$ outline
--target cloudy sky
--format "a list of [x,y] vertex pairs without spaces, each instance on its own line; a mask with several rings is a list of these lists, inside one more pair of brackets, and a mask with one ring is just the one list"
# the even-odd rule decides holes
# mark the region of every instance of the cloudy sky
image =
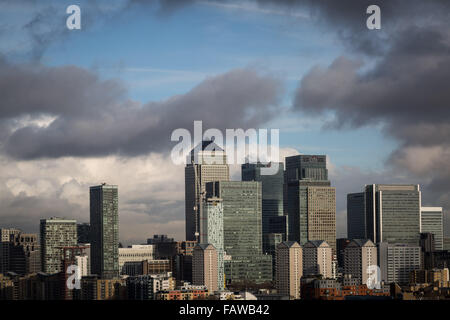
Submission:
[[[0,0],[0,227],[19,227],[28,232],[38,232],[39,219],[57,215],[89,222],[88,187],[103,182],[119,185],[120,207],[120,239],[126,244],[143,242],[156,233],[166,233],[180,240],[184,238],[184,168],[170,161],[171,132],[179,127],[193,131],[193,120],[203,120],[203,128],[279,128],[282,154],[328,154],[331,183],[337,188],[338,236],[346,235],[346,193],[361,191],[365,183],[421,183],[424,205],[444,207],[447,215],[450,204],[450,34],[450,2],[443,0],[418,1],[314,0],[197,1],[91,0],[87,1],[45,0]],[[372,32],[366,28],[366,7],[375,3],[381,7],[382,30]],[[66,9],[71,3],[81,6],[82,29],[70,31],[66,28]],[[239,179],[239,168],[233,168],[233,179]]]

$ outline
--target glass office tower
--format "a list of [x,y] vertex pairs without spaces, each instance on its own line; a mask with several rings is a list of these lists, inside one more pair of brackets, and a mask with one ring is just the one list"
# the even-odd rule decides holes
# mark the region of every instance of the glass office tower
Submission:
[[262,185],[262,224],[263,246],[263,252],[268,253],[276,248],[269,248],[269,242],[270,234],[277,233],[282,233],[283,235],[282,241],[286,241],[287,227],[287,220],[283,213],[283,187],[284,179],[283,175],[284,171],[284,163],[278,163],[278,172],[273,175],[261,175],[261,168],[269,167],[272,164],[264,164],[260,163],[252,164],[246,163],[241,166],[242,181],[260,181]]
[[421,233],[432,233],[434,237],[435,250],[444,250],[443,235],[443,212],[442,207],[421,207]]
[[365,186],[366,228],[366,236],[375,243],[386,242],[394,244],[398,243],[418,246],[420,242],[420,226],[421,222],[420,217],[421,213],[421,194],[419,185],[374,185]]
[[206,192],[207,198],[217,197],[222,199],[223,203],[223,216],[224,246],[225,254],[232,259],[225,260],[225,273],[227,282],[244,281],[250,281],[259,283],[272,281],[272,256],[262,254],[262,192],[261,182],[251,181],[221,181],[219,182],[211,182],[206,184]]
[[347,233],[349,239],[366,239],[366,226],[365,203],[365,194],[362,192],[358,193],[347,194]]
[[104,279],[111,279],[119,276],[119,263],[118,258],[119,236],[118,203],[118,187],[114,185],[109,185],[103,184],[98,186],[94,186],[90,188],[90,211],[91,239],[91,272],[98,275]]

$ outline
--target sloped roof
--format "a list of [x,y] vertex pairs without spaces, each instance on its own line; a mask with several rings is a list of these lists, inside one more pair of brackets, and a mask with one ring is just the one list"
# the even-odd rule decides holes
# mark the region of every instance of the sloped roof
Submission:
[[315,247],[320,247],[324,245],[327,245],[325,246],[329,247],[329,245],[326,241],[322,240],[310,240],[312,241],[308,241],[305,245],[306,246],[311,246],[311,245]]
[[351,243],[352,243],[356,244],[357,246],[362,247],[366,245],[375,246],[373,242],[369,239],[353,239],[352,241],[349,245],[350,247]]
[[[193,153],[198,150],[200,151],[204,151],[207,147],[208,149],[208,151],[225,151],[220,147],[212,140],[203,140],[202,142],[198,144],[195,148],[191,150],[191,153]],[[201,144],[201,149],[200,147]]]

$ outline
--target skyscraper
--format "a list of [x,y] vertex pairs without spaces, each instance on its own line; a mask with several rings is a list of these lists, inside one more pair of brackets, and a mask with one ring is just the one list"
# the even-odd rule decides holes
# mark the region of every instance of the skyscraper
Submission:
[[96,274],[103,279],[109,279],[119,277],[119,263],[118,258],[119,236],[118,198],[118,186],[102,184],[98,186],[94,186],[90,188],[90,214],[91,236],[91,270],[92,274]]
[[217,282],[218,290],[224,290],[224,242],[223,219],[223,203],[222,199],[213,197],[205,200],[203,206],[202,217],[200,217],[200,243],[205,244],[212,244],[216,250],[218,263],[217,268],[217,274],[218,278]]
[[444,250],[443,237],[443,212],[442,207],[421,207],[421,233],[432,233],[434,237],[435,250]]
[[332,247],[334,254],[336,251],[336,209],[335,188],[330,186],[330,182],[328,179],[328,171],[326,167],[326,156],[304,155],[300,155],[286,158],[286,178],[287,186],[289,226],[289,240],[298,242],[303,246],[307,241],[318,240],[324,240]]
[[262,254],[262,197],[261,182],[251,181],[221,181],[219,182],[211,182],[206,184],[207,198],[215,197],[223,199],[223,219],[224,241],[224,249],[227,256],[231,256],[231,260],[225,261],[225,272],[227,281],[243,281],[248,280],[258,282],[264,282],[272,280],[272,256]]
[[187,163],[185,169],[185,223],[186,240],[191,241],[198,240],[199,225],[199,219],[202,199],[204,195],[206,183],[214,181],[229,181],[229,167],[227,163],[227,158],[224,150],[218,146],[213,141],[209,140],[201,143],[192,150],[187,158]]
[[347,195],[347,233],[349,239],[366,239],[366,226],[365,203],[365,193],[361,192],[359,193],[353,193]]
[[[241,166],[242,181],[260,181],[262,185],[262,224],[263,246],[263,252],[267,253],[271,251],[269,247],[269,234],[274,233],[280,233],[284,234],[283,241],[286,241],[287,227],[287,222],[283,212],[283,203],[284,163],[278,163],[278,172],[273,175],[261,175],[261,168],[265,168],[271,166],[271,163],[267,164],[257,163],[254,164],[246,163]],[[272,248],[273,251],[276,248]]]
[[192,273],[193,271],[192,279],[194,285],[203,285],[207,287],[209,292],[212,293],[216,292],[218,289],[218,256],[216,248],[211,244],[197,244],[194,249],[192,267]]
[[366,236],[375,243],[384,242],[403,244],[408,244],[418,246],[420,241],[420,227],[421,221],[420,217],[421,205],[421,194],[419,185],[366,185],[365,192]]
[[326,165],[326,155],[295,155],[297,156],[286,157],[286,182],[296,181],[300,180],[321,181],[328,181],[328,171]]
[[300,299],[300,280],[303,274],[302,249],[300,245],[296,242],[288,241],[278,244],[276,251],[276,287],[279,294],[288,296],[292,299]]
[[241,255],[246,256],[254,254],[262,254],[262,211],[261,207],[262,201],[261,182],[222,181],[224,182],[212,182],[207,184],[207,198],[217,197],[222,199],[223,203],[223,219],[224,241],[224,249],[228,255]]
[[46,273],[53,274],[62,271],[63,255],[63,247],[77,246],[77,229],[76,220],[72,220],[55,217],[48,219],[41,219],[40,224],[40,233],[41,259],[42,271]]

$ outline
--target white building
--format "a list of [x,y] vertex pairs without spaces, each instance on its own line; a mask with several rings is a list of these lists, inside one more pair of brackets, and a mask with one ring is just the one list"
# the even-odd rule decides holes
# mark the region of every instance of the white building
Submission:
[[75,262],[79,269],[78,269],[80,277],[87,276],[90,274],[90,265],[88,256],[85,254],[86,255],[75,256]]
[[133,245],[127,248],[119,248],[119,267],[120,273],[123,273],[123,268],[126,262],[141,262],[147,260],[153,260],[154,258],[155,249],[154,245],[150,244],[151,245]]

